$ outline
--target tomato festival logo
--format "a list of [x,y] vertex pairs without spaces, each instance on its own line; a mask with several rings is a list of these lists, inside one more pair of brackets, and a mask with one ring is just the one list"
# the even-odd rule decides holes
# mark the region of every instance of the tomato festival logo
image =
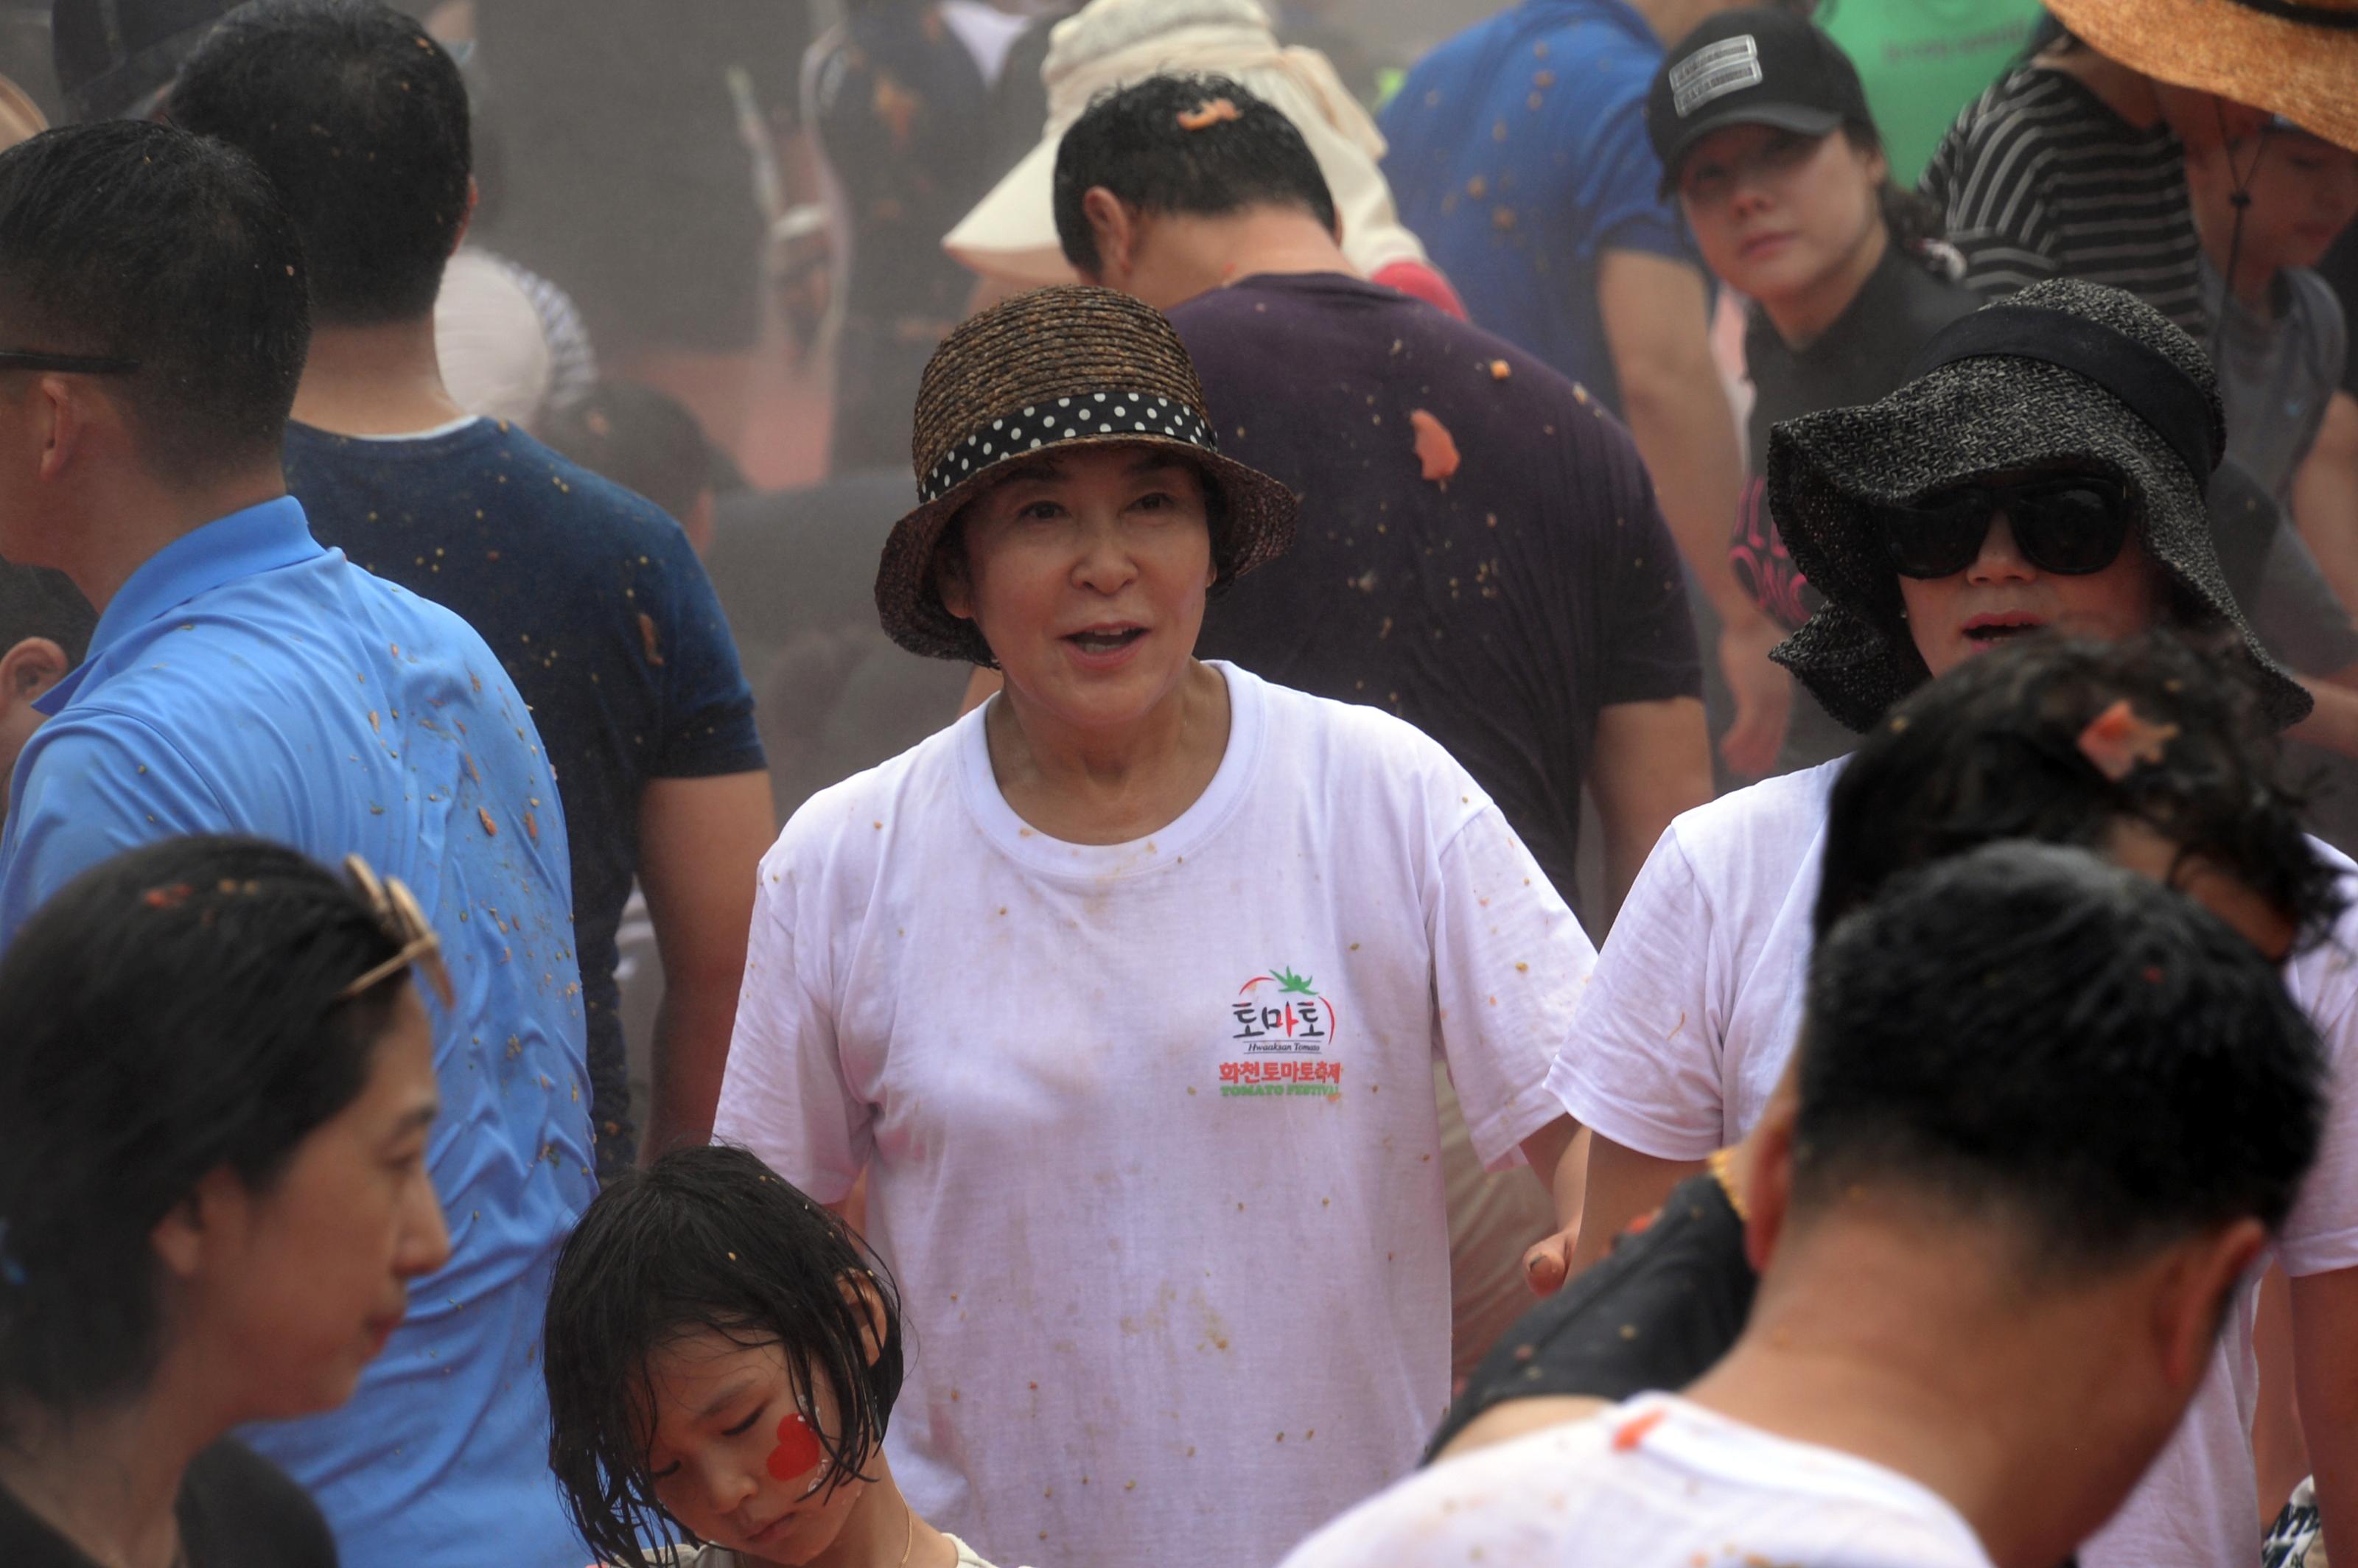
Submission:
[[1340,1024],[1333,1000],[1317,991],[1310,979],[1283,966],[1246,980],[1229,1004],[1229,1054],[1245,1059],[1223,1061],[1218,1071],[1223,1097],[1339,1096],[1342,1065],[1332,1054]]

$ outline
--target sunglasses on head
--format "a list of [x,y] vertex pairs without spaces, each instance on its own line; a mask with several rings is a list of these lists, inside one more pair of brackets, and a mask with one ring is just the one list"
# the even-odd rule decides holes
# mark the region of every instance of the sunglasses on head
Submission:
[[1880,504],[1875,508],[1890,563],[1900,576],[1920,579],[1942,579],[1965,571],[1979,557],[1995,514],[2005,512],[2017,550],[2037,569],[2059,575],[2089,575],[2111,566],[2125,546],[2133,519],[2133,507],[2125,486],[2107,475],[2076,473],[2039,475],[2014,481],[1951,487],[1910,503]]

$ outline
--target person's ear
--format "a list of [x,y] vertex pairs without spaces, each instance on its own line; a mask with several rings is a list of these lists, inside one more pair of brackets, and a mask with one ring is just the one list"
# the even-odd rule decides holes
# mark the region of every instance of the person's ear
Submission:
[[973,589],[962,541],[954,543],[950,534],[946,532],[934,551],[932,568],[936,590],[945,608],[953,618],[968,621],[975,620]]
[[1098,273],[1087,281],[1117,287],[1136,269],[1135,254],[1140,230],[1137,215],[1107,188],[1092,187],[1083,195],[1083,213],[1093,235],[1098,264]]
[[61,646],[50,638],[38,636],[22,639],[0,656],[0,715],[33,701],[51,688],[70,668],[70,662]]
[[1773,1097],[1766,1112],[1741,1146],[1735,1169],[1742,1185],[1742,1206],[1746,1211],[1745,1243],[1747,1258],[1756,1273],[1765,1273],[1779,1240],[1789,1214],[1793,1183],[1792,1158],[1798,1100],[1791,1093]]
[[239,1177],[225,1165],[210,1172],[151,1228],[151,1244],[167,1271],[181,1282],[194,1280],[211,1264],[217,1264],[236,1226],[233,1216],[241,1215],[250,1196]]
[[42,441],[38,477],[45,481],[59,481],[87,447],[92,423],[90,409],[72,383],[62,376],[43,376],[38,385]]
[[480,200],[480,187],[471,174],[468,181],[465,206],[450,248],[453,254],[464,243],[477,211]]
[[2256,1218],[2246,1217],[2188,1240],[2168,1252],[2156,1270],[2150,1319],[2155,1353],[2169,1388],[2190,1396],[2208,1372],[2223,1317],[2243,1276],[2254,1266],[2267,1243],[2266,1230]]
[[838,1286],[847,1302],[860,1312],[862,1319],[861,1336],[863,1356],[867,1364],[873,1367],[882,1356],[889,1330],[889,1318],[881,1289],[871,1272],[864,1270],[838,1279]]

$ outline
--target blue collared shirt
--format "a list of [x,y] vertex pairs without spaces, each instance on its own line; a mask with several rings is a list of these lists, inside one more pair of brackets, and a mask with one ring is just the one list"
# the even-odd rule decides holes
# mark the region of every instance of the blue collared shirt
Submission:
[[1650,254],[1701,265],[1674,203],[1660,192],[1662,169],[1646,134],[1644,103],[1665,49],[1650,24],[1627,0],[1527,0],[1444,41],[1415,67],[1381,118],[1389,150],[1382,164],[1403,220],[1457,289],[1476,323],[1520,345],[1619,410],[1618,386],[1596,295],[1599,265],[1607,250]]
[[410,885],[442,938],[458,1002],[434,1018],[441,1110],[427,1156],[455,1246],[450,1264],[411,1288],[409,1317],[341,1411],[254,1431],[249,1440],[312,1491],[331,1521],[346,1568],[476,1568],[489,1553],[514,1568],[579,1568],[584,1558],[546,1469],[546,1401],[535,1353],[554,1254],[592,1192],[590,1121],[565,826],[530,715],[487,645],[463,621],[319,547],[298,503],[286,497],[211,522],[145,561],[104,609],[84,663],[38,703],[49,716],[21,753],[0,849],[0,932],[10,939],[44,899],[81,871],[125,849],[178,834],[241,831],[288,843],[332,867],[352,852]]

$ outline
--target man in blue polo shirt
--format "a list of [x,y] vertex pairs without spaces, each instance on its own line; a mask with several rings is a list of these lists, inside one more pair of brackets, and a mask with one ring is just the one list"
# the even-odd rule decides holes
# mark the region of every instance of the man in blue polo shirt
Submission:
[[353,852],[416,892],[447,951],[457,1002],[434,1019],[442,1111],[427,1155],[456,1249],[449,1264],[413,1291],[409,1316],[343,1411],[252,1433],[252,1441],[312,1490],[334,1525],[344,1563],[424,1568],[579,1568],[582,1556],[546,1471],[546,1411],[535,1350],[554,1252],[593,1189],[581,1000],[572,927],[566,828],[531,714],[486,644],[461,619],[319,548],[279,474],[280,440],[308,346],[307,276],[294,227],[265,178],[235,151],[150,123],[113,122],[49,132],[0,156],[0,557],[63,571],[101,611],[85,662],[39,701],[50,716],[20,754],[0,849],[0,938],[74,874],[127,847],[182,833],[242,831],[286,842],[330,865]]
[[1741,589],[1727,558],[1744,470],[1733,413],[1708,345],[1709,280],[1662,183],[1662,169],[1646,137],[1644,103],[1666,49],[1707,16],[1748,0],[1525,0],[1439,45],[1412,71],[1382,120],[1390,149],[1384,164],[1404,222],[1458,289],[1475,323],[1518,344],[1584,386],[1625,421],[1654,482],[1661,510],[1719,627],[1718,665],[1735,707],[1720,752],[1734,773],[1758,775],[1774,763],[1790,704],[1790,681],[1766,656],[1781,633]]

